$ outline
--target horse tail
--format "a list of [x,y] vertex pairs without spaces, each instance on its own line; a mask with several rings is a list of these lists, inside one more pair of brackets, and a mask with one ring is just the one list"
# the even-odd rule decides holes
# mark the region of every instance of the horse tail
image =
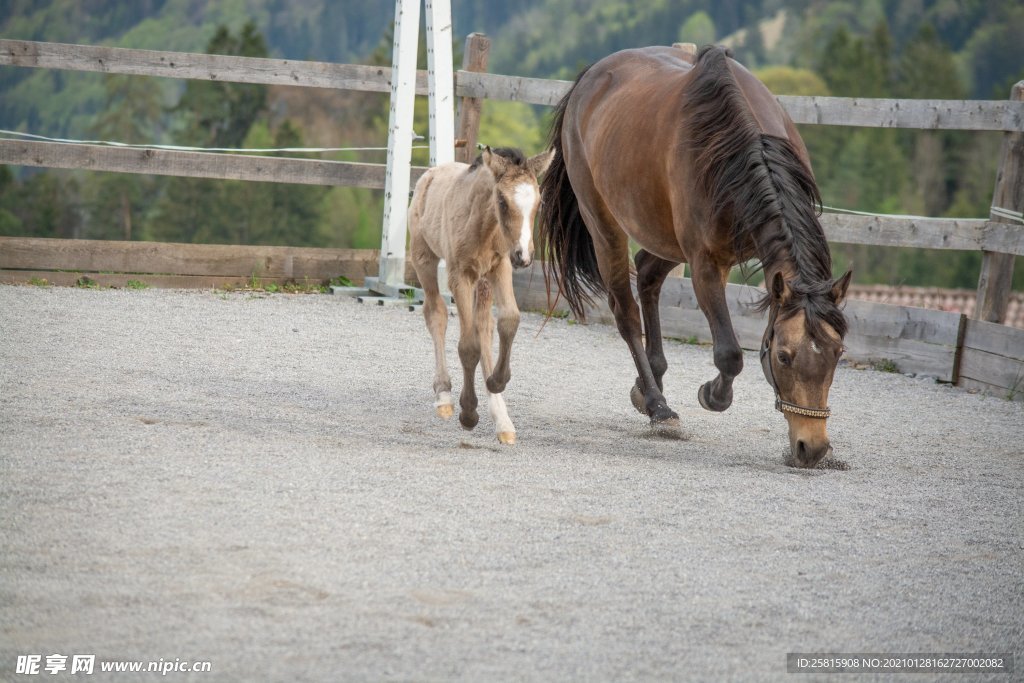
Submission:
[[593,239],[581,216],[577,198],[569,180],[563,150],[562,130],[569,99],[586,70],[579,75],[569,92],[564,96],[555,109],[550,135],[550,146],[555,152],[540,187],[541,203],[539,226],[539,240],[544,260],[544,275],[549,304],[551,304],[552,280],[578,319],[584,319],[586,306],[593,303],[593,295],[607,291],[599,273]]

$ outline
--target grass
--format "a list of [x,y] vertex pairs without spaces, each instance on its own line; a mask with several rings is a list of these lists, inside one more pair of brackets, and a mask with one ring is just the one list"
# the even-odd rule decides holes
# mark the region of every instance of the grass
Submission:
[[1016,374],[1013,384],[1008,390],[1006,397],[1008,401],[1014,401],[1024,390],[1024,370],[1019,370]]
[[221,287],[215,287],[214,290],[226,293],[237,291],[242,291],[272,293],[303,294],[323,294],[331,292],[328,285],[313,281],[306,277],[300,282],[294,280],[282,283],[274,282],[265,282],[253,273],[243,287],[237,287],[231,284],[227,284]]
[[871,368],[879,372],[898,373],[899,371],[898,367],[895,362],[890,359],[875,359],[871,361]]
[[353,281],[346,277],[341,275],[338,276],[330,280],[329,285],[333,286],[346,287],[350,287],[354,286]]
[[126,288],[130,289],[139,290],[147,289],[151,286],[142,281],[138,280],[131,279],[126,282]]
[[47,279],[43,278],[33,277],[28,281],[28,285],[42,287],[46,287],[51,286]]
[[97,281],[93,280],[87,276],[84,275],[79,277],[74,286],[80,288],[93,289],[99,289],[100,285]]

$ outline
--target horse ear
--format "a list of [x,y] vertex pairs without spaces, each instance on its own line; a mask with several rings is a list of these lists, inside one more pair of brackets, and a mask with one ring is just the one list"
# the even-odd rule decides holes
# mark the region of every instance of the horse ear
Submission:
[[548,150],[532,157],[528,160],[527,165],[530,171],[535,177],[539,176],[547,170],[554,156],[554,147]]
[[836,279],[833,283],[831,291],[831,296],[834,302],[838,305],[846,298],[847,291],[852,278],[852,269],[850,269],[840,278]]
[[494,176],[498,179],[505,172],[507,164],[503,156],[493,153],[490,147],[486,146],[482,154],[484,165],[488,167]]
[[771,281],[771,290],[772,301],[777,304],[782,304],[790,297],[790,289],[781,271],[775,273]]

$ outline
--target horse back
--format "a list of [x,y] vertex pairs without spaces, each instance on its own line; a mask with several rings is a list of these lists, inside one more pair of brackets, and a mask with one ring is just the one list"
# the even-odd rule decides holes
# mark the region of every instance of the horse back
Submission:
[[409,230],[413,238],[421,238],[435,255],[441,258],[446,258],[452,241],[451,230],[458,225],[457,217],[463,204],[467,199],[465,193],[459,191],[459,185],[469,167],[463,162],[449,162],[428,169],[416,183],[410,208]]
[[[676,48],[654,47],[618,51],[596,63],[581,76],[567,102],[562,133],[567,169],[581,202],[597,207],[643,247],[662,258],[682,262],[693,249],[727,249],[732,237],[725,225],[708,225],[709,207],[699,181],[704,171],[696,161],[701,149],[694,143],[691,116],[692,85],[698,73],[692,56]],[[789,140],[808,168],[806,150],[792,122],[768,89],[742,65],[728,58],[729,79],[742,95],[742,121],[754,120],[761,134]]]

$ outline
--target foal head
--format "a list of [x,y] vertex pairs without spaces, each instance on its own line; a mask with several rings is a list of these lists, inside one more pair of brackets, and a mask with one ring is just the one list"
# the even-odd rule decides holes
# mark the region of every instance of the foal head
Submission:
[[508,248],[509,257],[513,266],[519,268],[528,266],[532,261],[534,248],[533,239],[533,227],[539,204],[539,195],[537,177],[547,169],[553,156],[553,149],[527,159],[519,149],[486,147],[478,159],[493,175],[495,182],[492,199],[500,231]]
[[846,332],[846,320],[838,307],[845,297],[852,273],[848,272],[843,277],[815,288],[804,288],[800,284],[787,282],[781,273],[774,273],[770,287],[770,314],[761,349],[761,363],[766,378],[776,393],[776,408],[784,414],[789,426],[790,452],[789,464],[798,467],[814,467],[832,451],[826,429],[826,422],[829,415],[828,396],[835,369],[843,350],[843,337]]

